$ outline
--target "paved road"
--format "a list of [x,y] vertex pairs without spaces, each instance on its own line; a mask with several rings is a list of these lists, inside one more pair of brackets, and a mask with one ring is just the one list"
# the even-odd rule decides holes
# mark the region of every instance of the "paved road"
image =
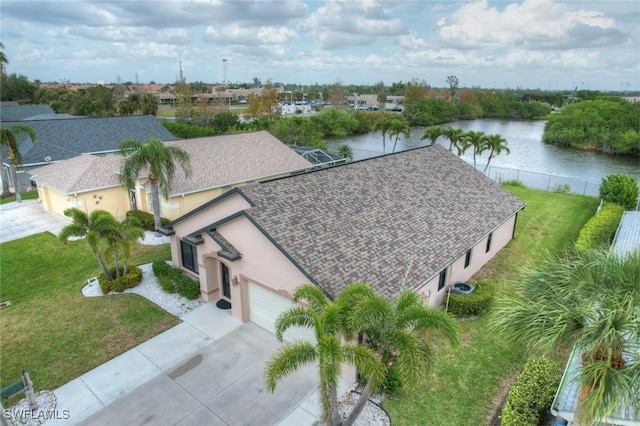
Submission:
[[5,204],[0,206],[0,243],[26,237],[35,234],[48,231],[58,235],[59,231],[66,225],[70,223],[69,219],[65,217],[49,211],[44,211],[42,204],[35,200],[26,200],[21,203],[16,202]]

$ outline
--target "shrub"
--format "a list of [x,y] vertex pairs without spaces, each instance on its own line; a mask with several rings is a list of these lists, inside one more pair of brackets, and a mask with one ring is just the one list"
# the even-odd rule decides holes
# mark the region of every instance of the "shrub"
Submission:
[[[105,275],[101,273],[98,278],[103,294],[107,294],[111,292],[122,292],[128,288],[132,288],[138,285],[142,278],[142,271],[136,265],[128,268],[127,274],[111,281],[107,279]],[[115,276],[115,268],[110,270],[110,275]]]
[[181,274],[180,276],[174,279],[175,286],[179,294],[186,298],[190,300],[195,300],[201,295],[199,282],[187,276]]
[[177,138],[183,139],[203,137],[216,135],[216,130],[210,127],[205,126],[201,126],[193,124],[181,123],[166,121],[161,121],[165,128]]
[[561,369],[559,364],[545,357],[532,357],[527,360],[522,371],[509,391],[501,418],[501,425],[506,426],[537,426],[540,415],[550,406],[561,377]]
[[190,300],[197,299],[200,295],[200,283],[183,274],[181,270],[173,267],[165,262],[159,261],[152,264],[152,269],[159,283],[165,292],[170,293],[177,293]]
[[627,210],[635,210],[638,203],[639,191],[637,179],[629,175],[616,174],[612,174],[603,179],[599,189],[600,195],[604,202],[618,204],[622,206]]
[[[153,214],[140,210],[131,210],[126,213],[126,218],[134,218],[138,220],[142,228],[148,231],[155,231],[154,218]],[[169,223],[169,220],[161,217],[161,225],[165,225],[165,224]]]
[[512,179],[514,180],[505,180],[499,179],[499,183],[502,185],[512,186],[525,188],[525,187],[524,183],[518,180]]
[[615,204],[605,204],[581,229],[575,245],[576,251],[601,248],[606,248],[610,246],[612,242],[624,211],[622,206]]
[[152,270],[158,281],[163,290],[168,293],[176,293],[177,291],[176,287],[173,280],[172,274],[173,270],[172,266],[163,261],[157,261],[152,264]]
[[448,312],[457,317],[477,316],[486,312],[490,305],[493,299],[495,291],[493,286],[494,285],[487,281],[482,280],[475,283],[475,290],[472,294],[466,295],[462,295],[451,293],[447,296],[449,298],[447,312]]

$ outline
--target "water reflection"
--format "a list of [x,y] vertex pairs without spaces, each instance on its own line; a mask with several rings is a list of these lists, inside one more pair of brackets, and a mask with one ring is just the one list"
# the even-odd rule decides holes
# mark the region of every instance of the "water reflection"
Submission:
[[[458,121],[443,125],[469,130],[481,131],[487,134],[499,134],[507,140],[511,153],[507,155],[503,153],[491,160],[491,165],[573,177],[598,181],[604,176],[614,173],[630,174],[640,180],[640,162],[638,158],[606,154],[599,152],[561,148],[541,142],[545,121],[527,121],[482,119],[480,120]],[[361,159],[382,154],[382,137],[379,132],[331,141],[329,147],[334,148],[343,143],[347,143],[353,148],[355,159]],[[398,139],[396,152],[430,144],[430,140],[420,140],[427,127],[412,127],[410,137]],[[386,153],[391,152],[395,140],[387,138]],[[478,164],[486,164],[488,152],[476,159]],[[448,148],[448,140],[441,138],[437,142]],[[463,158],[472,162],[473,155],[467,152]]]

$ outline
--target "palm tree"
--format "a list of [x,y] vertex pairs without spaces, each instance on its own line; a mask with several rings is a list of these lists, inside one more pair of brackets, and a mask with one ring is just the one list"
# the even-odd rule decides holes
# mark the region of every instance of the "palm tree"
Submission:
[[[425,130],[424,134],[421,138],[421,140],[428,139],[430,139],[431,143],[431,145],[435,145],[438,138],[444,135],[445,135],[445,129],[435,126],[437,127],[431,127]],[[450,147],[451,149],[451,144]]]
[[487,136],[485,141],[487,147],[490,151],[489,157],[487,163],[483,172],[487,173],[486,172],[489,166],[489,164],[494,155],[497,156],[502,152],[510,153],[507,140],[498,134],[493,134],[488,136]]
[[64,211],[64,215],[72,219],[72,223],[63,227],[59,235],[59,239],[66,244],[70,237],[85,237],[88,244],[96,258],[106,278],[111,281],[113,278],[101,254],[102,249],[101,244],[102,240],[108,235],[112,236],[117,231],[118,223],[111,213],[103,210],[95,210],[90,214],[76,208],[69,208]]
[[4,69],[4,65],[9,64],[8,58],[4,52],[4,45],[1,41],[0,44],[0,49],[2,49],[2,51],[0,51],[0,69],[1,67],[3,71]]
[[493,326],[511,340],[525,343],[534,348],[551,352],[567,342],[574,343],[576,350],[581,351],[583,366],[578,379],[587,395],[578,400],[578,415],[585,424],[592,424],[593,420],[604,419],[618,404],[640,413],[640,400],[636,395],[640,374],[640,251],[624,256],[603,250],[579,251],[574,257],[565,254],[545,257],[537,268],[528,271],[523,280],[517,281],[515,294],[498,301],[493,314]]
[[[128,274],[128,260],[130,256],[131,242],[144,236],[144,230],[141,226],[139,220],[135,218],[130,217],[121,222],[114,221],[111,227],[103,234],[107,244],[107,248],[104,255],[109,258],[113,257],[115,268],[116,278]],[[119,262],[122,260],[122,268]]]
[[[422,335],[430,330],[442,332],[454,345],[458,345],[456,321],[441,309],[426,307],[419,293],[403,288],[392,302],[377,295],[371,287],[364,283],[356,283],[348,286],[341,293],[338,301],[349,314],[347,320],[346,337],[356,332],[362,334],[367,345],[379,354],[384,363],[388,365],[387,375],[393,367],[399,372],[403,385],[414,386],[420,379],[425,378],[433,361],[433,351],[430,344]],[[371,381],[368,381],[361,398],[345,424],[351,424],[357,417],[363,408],[371,390]]]
[[159,139],[151,137],[144,143],[134,140],[124,140],[120,146],[120,152],[125,158],[121,165],[120,182],[129,190],[134,190],[139,173],[143,170],[147,171],[150,185],[155,228],[159,229],[161,225],[160,196],[160,192],[167,199],[170,194],[172,181],[176,172],[176,160],[188,178],[191,174],[190,155],[182,149],[174,145],[167,145]]
[[386,117],[382,117],[375,122],[373,127],[374,131],[380,131],[382,135],[383,141],[383,153],[386,153],[386,134],[390,131],[391,127],[391,120]]
[[410,133],[410,127],[408,122],[404,119],[392,119],[390,124],[389,135],[390,138],[395,138],[392,152],[395,152],[396,146],[400,135],[405,135],[403,136],[408,137]]
[[462,141],[463,154],[469,147],[473,147],[473,159],[474,169],[476,166],[476,157],[488,148],[485,142],[486,136],[483,132],[479,131],[469,131],[463,134]]
[[[17,124],[10,127],[5,127],[0,125],[0,146],[7,151],[7,157],[12,181],[13,181],[16,199],[17,203],[22,201],[20,184],[17,179],[16,166],[22,164],[22,157],[19,146],[18,139],[21,134],[27,135],[33,144],[37,143],[36,131],[32,128],[21,124]],[[3,197],[9,192],[8,182],[3,174]]]
[[282,345],[268,363],[265,372],[268,392],[274,392],[278,381],[303,365],[317,362],[319,370],[319,392],[322,411],[322,422],[337,425],[342,424],[338,410],[338,383],[341,373],[341,364],[346,362],[355,366],[374,381],[376,386],[384,371],[382,364],[373,351],[356,343],[342,343],[340,332],[346,327],[346,318],[342,303],[330,301],[318,287],[309,284],[298,287],[293,296],[294,301],[306,300],[307,306],[296,306],[280,315],[275,324],[276,337],[281,341],[284,333],[291,326],[311,327],[314,331],[315,343],[300,340]]
[[458,155],[461,155],[460,151],[461,149],[460,142],[464,133],[462,129],[450,126],[445,128],[443,132],[444,136],[449,139],[449,145],[448,149],[451,153],[453,147],[455,146],[458,152]]
[[353,161],[354,156],[352,147],[346,143],[342,144],[338,147],[338,156],[339,156],[346,159],[350,162],[351,161]]

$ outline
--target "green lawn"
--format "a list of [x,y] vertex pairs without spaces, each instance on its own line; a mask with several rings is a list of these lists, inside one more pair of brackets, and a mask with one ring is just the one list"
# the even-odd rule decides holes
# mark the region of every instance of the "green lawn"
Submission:
[[[54,389],[112,358],[177,324],[180,321],[140,296],[130,294],[93,298],[82,297],[81,289],[88,279],[99,274],[99,266],[83,240],[62,244],[52,233],[42,233],[30,237],[0,244],[0,269],[1,273],[0,300],[9,300],[13,306],[0,309],[0,363],[1,367],[0,382],[2,388],[19,378],[21,366],[26,366],[37,389]],[[140,264],[171,258],[168,245],[155,247],[135,245],[131,263]]]
[[[26,192],[21,192],[22,199],[25,200],[31,200],[38,199],[39,195],[37,190],[33,190],[33,191]],[[15,195],[9,197],[0,199],[0,205],[9,203],[17,201],[16,200]]]
[[[429,379],[402,395],[392,398],[383,405],[392,417],[394,425],[463,425],[476,426],[486,424],[493,412],[509,382],[520,370],[527,356],[522,348],[506,342],[488,330],[489,325],[486,316],[475,320],[459,321],[461,345],[453,349],[440,337],[433,337],[436,348],[435,355],[436,362]],[[594,214],[599,200],[589,197],[545,192],[510,186],[506,188],[527,203],[526,209],[519,214],[515,237],[476,277],[488,278],[496,284],[498,296],[507,291],[509,283],[517,279],[520,268],[535,261],[541,252],[561,250],[573,242],[583,224]]]

